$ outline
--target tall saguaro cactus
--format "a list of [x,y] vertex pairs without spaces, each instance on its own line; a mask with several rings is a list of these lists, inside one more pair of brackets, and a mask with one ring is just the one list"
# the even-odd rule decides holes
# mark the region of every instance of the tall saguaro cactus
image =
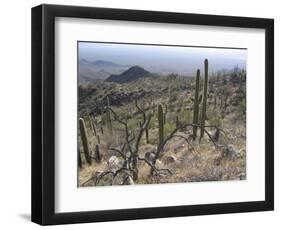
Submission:
[[107,106],[106,115],[106,119],[107,127],[111,134],[112,130],[112,125],[110,113],[110,103],[108,95],[107,97]]
[[[195,95],[193,111],[193,124],[198,124],[199,112],[199,94],[200,86],[199,88],[200,82],[200,71],[198,68],[196,75],[196,80],[195,91]],[[195,139],[197,136],[197,127],[195,127],[197,126],[193,127],[193,138]]]
[[203,102],[201,114],[201,120],[200,124],[202,127],[201,126],[200,136],[200,140],[204,135],[204,128],[206,117],[207,100],[208,94],[207,96],[208,88],[208,59],[205,59],[204,64],[204,80],[203,97]]
[[96,154],[96,160],[99,164],[101,161],[101,155],[99,149],[99,145],[96,145],[95,156]]
[[82,142],[85,155],[86,161],[91,165],[92,161],[91,163],[90,151],[88,142],[88,138],[86,128],[85,123],[83,118],[79,118],[79,122],[80,134]]
[[158,107],[158,117],[159,133],[159,144],[161,144],[163,142],[164,138],[164,121],[163,108],[161,104],[159,104]]

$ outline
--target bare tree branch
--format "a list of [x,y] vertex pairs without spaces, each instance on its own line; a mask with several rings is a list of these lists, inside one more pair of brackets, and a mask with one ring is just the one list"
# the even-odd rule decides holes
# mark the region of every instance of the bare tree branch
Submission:
[[150,166],[153,170],[155,172],[158,174],[162,171],[166,171],[168,173],[172,175],[172,172],[168,169],[157,169],[155,165],[154,165],[149,161],[145,158],[142,158],[138,157],[138,160],[143,161]]

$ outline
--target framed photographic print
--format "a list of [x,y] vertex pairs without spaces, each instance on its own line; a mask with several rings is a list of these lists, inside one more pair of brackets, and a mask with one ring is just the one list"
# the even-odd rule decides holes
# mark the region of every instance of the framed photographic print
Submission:
[[40,5],[32,9],[32,221],[44,225],[121,220],[274,210],[274,201],[274,21],[269,19],[175,13],[102,8],[51,5]]

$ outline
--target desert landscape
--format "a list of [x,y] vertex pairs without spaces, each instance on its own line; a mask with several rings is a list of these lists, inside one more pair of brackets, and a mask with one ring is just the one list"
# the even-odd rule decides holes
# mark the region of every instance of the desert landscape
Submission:
[[[78,187],[122,185],[151,184],[167,183],[242,180],[246,180],[246,69],[235,62],[231,63],[232,67],[214,69],[215,61],[201,50],[202,58],[198,58],[197,65],[187,73],[183,71],[169,70],[170,66],[165,66],[161,72],[140,64],[141,61],[134,60],[134,64],[122,64],[100,59],[92,61],[79,54],[78,93],[78,119],[77,123],[78,159]],[[190,63],[187,58],[186,65]]]

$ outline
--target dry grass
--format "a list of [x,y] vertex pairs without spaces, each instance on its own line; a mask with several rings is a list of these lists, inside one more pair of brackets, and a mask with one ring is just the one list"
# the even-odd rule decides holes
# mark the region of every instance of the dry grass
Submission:
[[[138,162],[139,177],[135,184],[141,184],[164,183],[189,182],[212,181],[243,180],[246,179],[246,124],[242,119],[238,119],[235,115],[235,107],[228,113],[223,113],[221,108],[214,109],[214,105],[212,103],[214,94],[210,94],[207,116],[210,116],[206,124],[218,125],[225,131],[225,135],[221,135],[216,147],[211,143],[206,134],[200,143],[196,141],[189,145],[182,139],[175,138],[165,146],[165,150],[157,161],[156,168],[169,169],[173,175],[154,176],[150,177],[150,167],[142,162]],[[192,106],[191,100],[193,89],[186,89],[180,90],[176,88],[184,84],[173,85],[170,96],[168,93],[161,94],[161,89],[166,88],[167,83],[159,81],[159,84],[147,84],[146,87],[148,92],[154,91],[156,92],[153,96],[153,101],[155,105],[161,103],[167,105],[169,111],[166,117],[165,132],[166,136],[175,126],[175,117],[178,116],[180,121],[191,123],[192,111],[188,107]],[[113,120],[114,133],[110,133],[104,126],[104,135],[97,127],[97,132],[100,138],[100,151],[103,156],[102,162],[98,164],[94,161],[90,167],[83,159],[83,168],[79,169],[78,182],[80,186],[97,172],[101,172],[107,170],[109,158],[113,156],[113,152],[107,150],[111,147],[120,147],[124,141],[124,132],[120,131],[123,127],[117,122]],[[155,114],[151,121],[149,129],[149,144],[146,144],[145,135],[141,139],[139,151],[140,156],[144,158],[144,154],[156,148],[158,141],[158,125],[157,114]],[[131,115],[137,111],[133,102],[128,102],[122,106],[112,108],[117,114],[127,114]],[[131,131],[137,132],[139,125],[140,114],[128,119],[128,124]],[[93,136],[91,130],[87,130],[90,137],[90,149],[94,150],[97,144],[97,138]],[[235,152],[234,156],[226,154],[224,148],[231,146]],[[141,86],[135,84],[136,89],[127,89],[128,92],[141,90]],[[94,186],[93,180],[85,185],[88,186]],[[100,185],[108,185],[106,179]],[[186,137],[191,133],[180,133]],[[174,157],[174,162],[170,162],[169,158]],[[97,121],[102,117],[96,116]],[[81,144],[79,144],[81,152],[82,150]],[[182,83],[187,85],[187,81]],[[152,98],[150,95],[148,101]]]
[[[156,167],[159,168],[165,168],[171,170],[173,174],[172,175],[158,176],[150,177],[150,167],[142,162],[139,163],[139,178],[136,184],[166,183],[187,182],[214,181],[239,180],[246,179],[246,155],[245,146],[246,142],[245,138],[241,133],[245,132],[245,128],[242,124],[233,135],[222,137],[217,145],[231,143],[239,154],[233,157],[223,156],[223,150],[219,148],[215,148],[213,144],[208,139],[206,135],[201,143],[195,142],[190,146],[182,139],[176,138],[165,146],[165,151],[157,162]],[[102,163],[98,164],[95,161],[90,167],[85,163],[83,168],[79,170],[79,185],[88,180],[94,173],[106,170],[107,165],[106,161],[113,155],[106,151]],[[156,146],[149,144],[143,144],[140,149],[140,154],[142,158],[146,152],[152,150]],[[177,161],[170,163],[165,160],[170,156],[174,156]],[[94,183],[88,183],[87,186],[92,186]]]

